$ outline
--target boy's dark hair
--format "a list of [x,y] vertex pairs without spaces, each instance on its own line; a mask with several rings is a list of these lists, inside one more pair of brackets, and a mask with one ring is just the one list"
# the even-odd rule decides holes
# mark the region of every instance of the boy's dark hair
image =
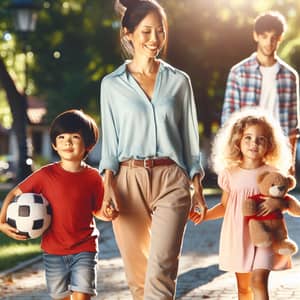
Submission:
[[95,121],[92,117],[86,114],[82,110],[71,109],[60,114],[54,119],[50,127],[50,138],[52,144],[56,145],[56,137],[61,134],[66,133],[79,133],[82,135],[86,149],[87,150],[85,156],[93,147],[96,143],[98,139],[99,135],[99,131]]
[[286,28],[286,21],[283,15],[280,13],[276,11],[269,11],[259,15],[255,20],[254,25],[254,30],[257,34],[261,34],[265,32],[269,32],[273,30],[275,31],[278,36],[282,35],[285,32]]

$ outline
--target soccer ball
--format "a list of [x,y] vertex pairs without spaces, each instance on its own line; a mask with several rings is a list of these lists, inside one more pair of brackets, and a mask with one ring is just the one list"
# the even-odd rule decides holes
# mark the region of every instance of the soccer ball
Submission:
[[51,208],[49,203],[41,194],[29,193],[24,193],[17,196],[9,205],[7,209],[7,223],[13,227],[19,229],[19,234],[26,235],[29,239],[34,239],[42,235],[44,231],[48,228],[51,222]]

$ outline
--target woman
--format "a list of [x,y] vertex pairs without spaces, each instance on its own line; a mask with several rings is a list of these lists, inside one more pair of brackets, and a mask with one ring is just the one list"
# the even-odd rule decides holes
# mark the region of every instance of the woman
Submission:
[[120,1],[123,9],[121,32],[121,43],[125,52],[132,57],[101,81],[102,155],[100,165],[100,171],[105,173],[105,192],[103,206],[105,216],[113,219],[113,229],[123,260],[128,283],[134,299],[174,299],[178,263],[184,230],[191,209],[190,180],[193,182],[194,190],[192,207],[206,211],[207,207],[203,196],[201,182],[203,172],[200,161],[199,143],[195,105],[189,77],[184,73],[157,58],[160,52],[166,47],[167,31],[167,22],[165,12],[156,1]]

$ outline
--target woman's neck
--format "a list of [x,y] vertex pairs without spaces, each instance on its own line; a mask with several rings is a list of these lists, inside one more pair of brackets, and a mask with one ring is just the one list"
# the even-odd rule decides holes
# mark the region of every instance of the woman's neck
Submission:
[[143,57],[134,57],[127,67],[129,67],[129,71],[133,73],[138,73],[144,75],[149,75],[157,73],[159,65],[159,61],[156,59],[152,58],[146,59]]

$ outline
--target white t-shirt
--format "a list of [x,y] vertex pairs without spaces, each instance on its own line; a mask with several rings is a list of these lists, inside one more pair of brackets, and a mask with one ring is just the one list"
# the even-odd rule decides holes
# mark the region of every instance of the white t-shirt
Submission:
[[264,109],[271,113],[276,120],[279,120],[279,105],[277,89],[277,85],[276,76],[279,70],[279,65],[277,61],[274,65],[265,67],[266,66],[260,66],[260,70],[262,75],[262,81],[260,101],[260,106]]

